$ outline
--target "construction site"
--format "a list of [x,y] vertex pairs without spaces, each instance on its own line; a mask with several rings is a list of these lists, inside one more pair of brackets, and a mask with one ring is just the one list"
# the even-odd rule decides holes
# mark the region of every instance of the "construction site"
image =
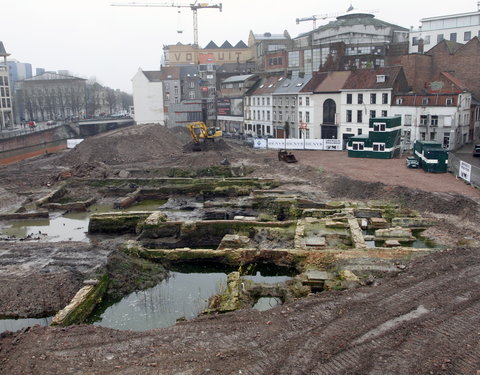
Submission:
[[156,125],[133,125],[86,138],[73,149],[54,152],[0,166],[0,374],[247,374],[252,375],[335,374],[477,374],[480,370],[480,228],[480,191],[449,173],[431,173],[405,167],[405,158],[385,159],[349,158],[344,151],[297,151],[289,158],[274,150],[253,149],[202,126],[167,128]]

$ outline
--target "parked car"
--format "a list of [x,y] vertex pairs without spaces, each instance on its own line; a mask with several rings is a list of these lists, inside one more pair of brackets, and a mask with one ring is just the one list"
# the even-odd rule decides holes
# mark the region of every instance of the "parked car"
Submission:
[[479,156],[480,156],[480,144],[475,144],[477,145],[474,145],[472,154],[474,157]]
[[52,120],[50,120],[46,122],[46,125],[56,125],[56,121]]
[[29,121],[25,124],[30,128],[35,128],[36,126],[36,122],[34,121]]

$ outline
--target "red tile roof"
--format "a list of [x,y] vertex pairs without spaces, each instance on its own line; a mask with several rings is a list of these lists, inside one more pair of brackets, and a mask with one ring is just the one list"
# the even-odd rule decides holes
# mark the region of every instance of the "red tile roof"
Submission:
[[[350,75],[346,81],[343,89],[359,90],[360,89],[382,89],[393,88],[396,80],[402,68],[401,66],[393,66],[391,67],[382,67],[374,69],[359,69],[352,71]],[[377,82],[377,75],[385,75],[385,82]]]

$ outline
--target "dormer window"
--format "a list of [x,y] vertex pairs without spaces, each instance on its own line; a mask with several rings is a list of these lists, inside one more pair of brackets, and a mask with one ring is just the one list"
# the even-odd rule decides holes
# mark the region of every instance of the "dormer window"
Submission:
[[453,99],[451,97],[447,97],[449,98],[446,98],[446,105],[452,105],[453,103]]
[[386,76],[384,75],[376,75],[376,82],[379,83],[384,83],[386,80]]
[[397,98],[396,100],[396,104],[399,105],[403,104],[403,98]]
[[429,98],[422,98],[422,105],[428,105],[429,103]]

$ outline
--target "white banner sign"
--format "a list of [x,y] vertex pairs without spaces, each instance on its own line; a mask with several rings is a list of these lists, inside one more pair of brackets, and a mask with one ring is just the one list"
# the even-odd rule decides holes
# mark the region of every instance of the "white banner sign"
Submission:
[[254,141],[254,148],[265,149],[267,148],[267,140],[265,139],[259,138],[255,138]]
[[287,139],[275,138],[269,138],[267,142],[257,144],[257,140],[265,140],[257,137],[254,141],[254,147],[257,148],[280,149],[299,150],[342,150],[342,141],[335,139],[299,139],[291,138]]
[[460,161],[459,176],[461,178],[468,182],[470,182],[471,174],[471,164],[467,163],[463,161]]
[[342,141],[337,139],[324,139],[324,150],[342,150]]

